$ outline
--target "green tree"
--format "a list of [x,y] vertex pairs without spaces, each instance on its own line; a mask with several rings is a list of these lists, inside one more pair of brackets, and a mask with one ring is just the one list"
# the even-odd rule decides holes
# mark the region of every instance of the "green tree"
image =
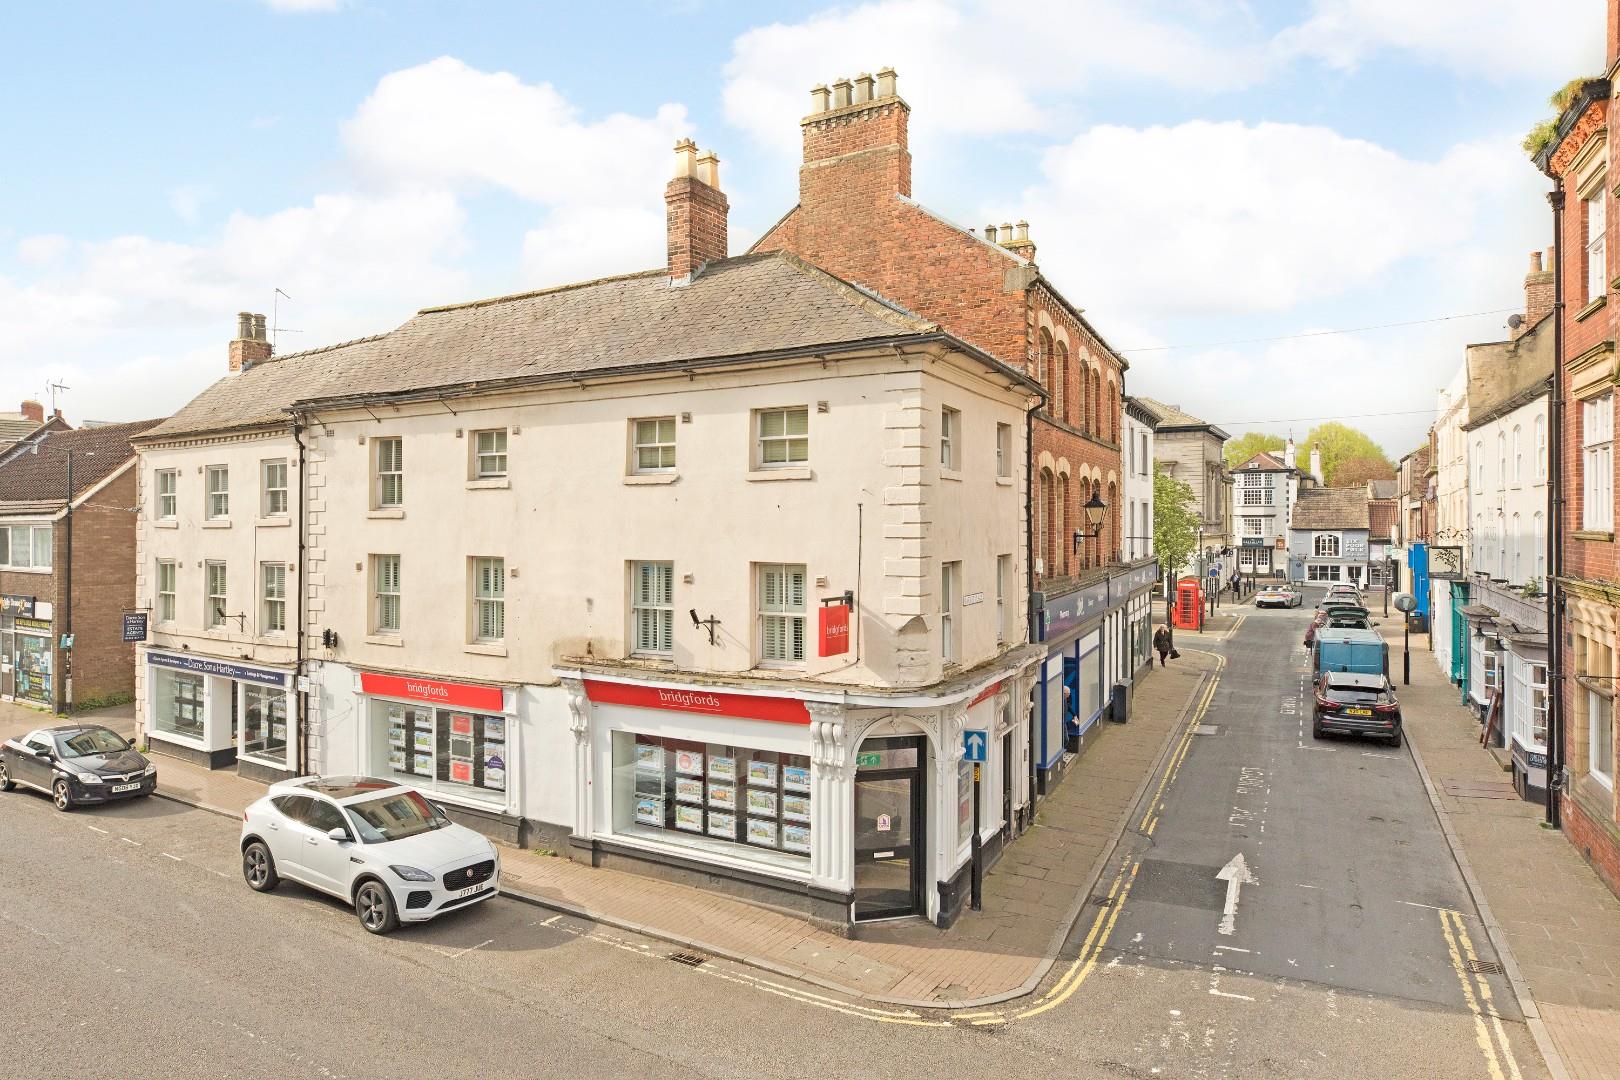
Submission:
[[1155,550],[1165,575],[1170,578],[1187,563],[1195,551],[1200,520],[1195,504],[1195,495],[1190,485],[1160,468],[1154,475],[1154,538]]
[[1256,454],[1267,451],[1280,451],[1285,449],[1285,439],[1272,434],[1257,432],[1249,432],[1225,443],[1223,452],[1226,464],[1229,469],[1236,469]]
[[1341,467],[1355,459],[1370,459],[1393,469],[1393,465],[1381,447],[1363,432],[1336,421],[1321,424],[1311,430],[1300,447],[1298,464],[1308,469],[1310,451],[1314,447],[1320,447],[1324,483],[1328,486],[1338,486],[1337,478]]

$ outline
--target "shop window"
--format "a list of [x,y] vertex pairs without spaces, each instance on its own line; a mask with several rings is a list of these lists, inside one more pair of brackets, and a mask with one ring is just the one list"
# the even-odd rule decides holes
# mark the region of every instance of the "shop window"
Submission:
[[374,586],[373,631],[379,633],[392,634],[401,631],[401,597],[400,593],[401,573],[399,555],[373,555],[372,560],[372,575]]
[[156,506],[156,518],[164,520],[174,520],[177,516],[177,490],[178,470],[157,470],[154,475],[157,499]]
[[944,406],[941,411],[940,444],[940,466],[944,469],[955,470],[960,468],[959,457],[959,449],[961,414],[958,410]]
[[173,623],[176,617],[176,585],[177,563],[172,560],[159,560],[156,565],[156,614],[158,623]]
[[616,731],[613,737],[614,832],[668,840],[696,847],[712,847],[740,857],[757,857],[781,864],[806,868],[811,848],[810,760],[807,756]]
[[288,466],[285,459],[264,461],[261,466],[262,495],[262,514],[267,517],[276,517],[287,516],[289,507],[288,490]]
[[766,469],[796,466],[808,463],[808,407],[760,410],[755,413],[757,437],[757,463],[759,468]]
[[489,479],[506,477],[508,473],[507,447],[508,433],[505,429],[474,431],[474,447],[475,451],[474,476],[480,479]]
[[241,727],[240,752],[245,756],[257,758],[279,765],[285,765],[288,757],[288,729],[287,694],[283,689],[244,683],[238,684],[241,695]]
[[422,789],[504,802],[509,766],[506,717],[401,702],[374,700],[371,705],[373,722],[382,732],[388,770],[400,781]]
[[51,569],[53,562],[53,527],[49,525],[15,525],[8,528],[0,527],[0,566],[9,569]]
[[374,493],[374,507],[379,509],[398,508],[403,506],[403,472],[402,439],[398,437],[373,439]]
[[998,423],[996,430],[996,477],[1009,478],[1012,474],[1012,425],[1005,423]]
[[473,621],[475,642],[494,643],[503,641],[505,636],[504,599],[505,579],[504,558],[474,558],[473,563],[474,604]]
[[15,636],[16,659],[12,674],[15,696],[20,699],[48,706],[52,703],[53,675],[52,624],[44,620],[19,618],[12,620]]
[[676,468],[675,421],[673,416],[638,419],[632,421],[632,472],[638,474],[670,472]]
[[206,473],[206,517],[210,519],[221,519],[229,517],[229,470],[226,465],[207,466]]
[[154,675],[154,727],[159,732],[200,740],[204,737],[205,726],[204,681],[202,676],[155,666],[150,669]]
[[220,628],[226,625],[228,605],[227,600],[227,567],[225,562],[210,561],[205,564],[205,624],[210,628]]
[[1313,582],[1335,582],[1341,580],[1341,567],[1337,564],[1313,564],[1307,565],[1307,580]]
[[805,658],[805,634],[806,570],[803,565],[766,564],[758,567],[758,585],[761,659],[766,662],[783,663],[801,663]]
[[974,788],[972,776],[973,765],[963,758],[958,765],[958,848],[970,845],[972,837],[973,802]]
[[671,562],[639,562],[632,564],[632,648],[635,653],[662,656],[671,654],[673,647],[673,570]]
[[261,632],[267,634],[284,634],[286,627],[286,579],[287,565],[283,563],[261,563],[262,599]]

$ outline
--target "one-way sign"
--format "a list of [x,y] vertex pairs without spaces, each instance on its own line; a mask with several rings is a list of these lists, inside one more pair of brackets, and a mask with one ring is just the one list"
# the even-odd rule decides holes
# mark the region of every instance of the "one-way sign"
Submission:
[[983,763],[986,759],[986,752],[988,740],[987,734],[984,730],[966,729],[963,734],[964,759],[971,763]]

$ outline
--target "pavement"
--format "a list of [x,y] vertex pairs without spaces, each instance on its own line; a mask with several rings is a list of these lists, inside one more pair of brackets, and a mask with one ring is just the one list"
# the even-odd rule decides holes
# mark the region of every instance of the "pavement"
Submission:
[[[912,1007],[963,1008],[987,1005],[1030,993],[1046,975],[1080,913],[1134,806],[1218,661],[1192,641],[1181,639],[1182,657],[1138,682],[1129,724],[1106,724],[1040,807],[1034,827],[1012,843],[984,880],[982,911],[964,913],[948,931],[918,920],[863,928],[857,940],[821,929],[801,919],[715,893],[617,870],[594,868],[543,852],[503,851],[503,891],[552,910],[670,942],[864,1000]],[[233,818],[264,793],[264,786],[226,771],[210,771],[175,759],[160,757],[157,795]],[[14,737],[45,721],[43,712],[0,702],[0,738]],[[133,732],[133,711],[127,706],[95,717],[127,736]]]

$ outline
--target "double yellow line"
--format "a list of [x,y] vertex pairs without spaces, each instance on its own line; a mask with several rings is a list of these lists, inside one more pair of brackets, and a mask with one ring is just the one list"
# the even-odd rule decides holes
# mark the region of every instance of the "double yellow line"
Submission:
[[[1467,931],[1461,912],[1450,909],[1439,909],[1442,931],[1445,938],[1451,962],[1474,1020],[1476,1041],[1484,1057],[1491,1080],[1521,1080],[1521,1075],[1499,1015],[1493,1004],[1491,989],[1487,977],[1472,970],[1464,961],[1476,963],[1479,957]],[[1508,1072],[1502,1071],[1504,1061]]]

